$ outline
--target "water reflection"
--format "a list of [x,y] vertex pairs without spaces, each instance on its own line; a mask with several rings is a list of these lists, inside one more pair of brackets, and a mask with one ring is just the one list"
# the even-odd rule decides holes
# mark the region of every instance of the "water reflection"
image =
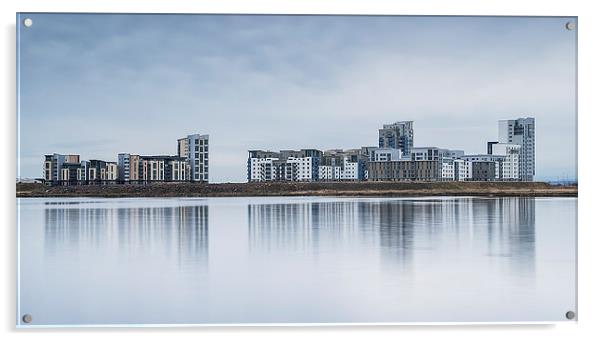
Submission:
[[431,253],[436,249],[441,251],[460,252],[462,248],[482,248],[482,257],[508,257],[512,265],[527,271],[533,271],[535,247],[535,199],[514,197],[510,198],[448,198],[405,200],[368,200],[320,202],[307,202],[280,204],[248,204],[250,250],[254,252],[270,252],[274,251],[291,252],[318,250],[324,247],[334,248],[352,244],[357,248],[378,249],[383,263],[406,267],[411,265],[413,256],[416,252]]
[[533,199],[525,198],[501,198],[496,200],[487,200],[484,205],[484,209],[479,206],[475,207],[475,214],[479,219],[487,221],[487,233],[489,253],[488,257],[508,257],[512,263],[515,270],[520,270],[526,273],[534,271],[535,245],[536,240],[535,221],[535,207]]
[[35,324],[146,323],[229,323],[473,321],[552,321],[563,319],[566,311],[575,307],[575,239],[576,199],[550,198],[294,198],[118,199],[23,199],[20,215],[20,309],[35,316]]
[[78,205],[58,205],[54,203],[44,208],[44,248],[46,255],[50,257],[82,251],[105,250],[114,248],[114,252],[123,254],[136,253],[175,255],[179,266],[207,264],[208,258],[208,209],[207,205],[166,207],[101,207],[78,207]]
[[294,252],[308,250],[318,250],[323,242],[334,241],[338,244],[346,244],[358,240],[371,240],[371,234],[360,229],[360,215],[363,210],[358,208],[360,202],[346,201],[348,202],[310,202],[279,204],[252,204],[248,205],[249,246],[252,251],[289,251]]

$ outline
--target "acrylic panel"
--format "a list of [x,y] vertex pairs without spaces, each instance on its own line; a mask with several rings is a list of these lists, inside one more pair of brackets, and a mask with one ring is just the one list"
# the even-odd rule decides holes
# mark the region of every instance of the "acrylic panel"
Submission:
[[499,323],[552,323],[577,320],[577,88],[577,17],[547,17],[135,14],[17,13],[17,184],[17,327],[160,325]]

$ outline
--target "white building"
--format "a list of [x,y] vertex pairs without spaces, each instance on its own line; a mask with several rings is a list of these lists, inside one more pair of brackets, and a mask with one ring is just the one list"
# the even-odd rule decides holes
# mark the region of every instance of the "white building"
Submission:
[[411,149],[411,160],[416,161],[432,161],[441,160],[449,154],[449,150],[441,148],[435,147],[416,147]]
[[454,160],[450,158],[446,158],[442,160],[441,165],[441,177],[442,181],[454,181],[455,169],[454,170],[455,165]]
[[342,176],[343,170],[342,172],[342,167],[338,166],[324,165],[320,165],[319,168],[319,180],[340,180]]
[[[319,160],[315,158],[311,157],[289,157],[286,161],[287,176],[287,180],[292,181],[311,181],[315,180],[313,171],[314,167],[318,167]],[[289,174],[289,168],[290,170],[290,177]]]
[[462,150],[455,150],[441,149],[444,157],[448,157],[451,158],[456,159],[464,155],[466,153]]
[[319,165],[320,157],[322,152],[312,149],[303,149],[299,151],[287,150],[277,152],[254,150],[249,151],[247,163],[247,178],[249,182],[274,181],[314,181],[318,180],[319,174]]
[[398,161],[402,159],[402,153],[401,149],[392,148],[388,148],[368,147],[367,149],[369,161]]
[[453,160],[454,164],[454,180],[457,181],[466,181],[471,179],[472,177],[472,166],[471,161],[469,161],[461,159],[455,159]]
[[508,181],[511,180],[520,180],[520,155],[521,145],[516,144],[496,143],[491,146],[491,151],[493,155],[499,155],[504,157],[501,164],[501,170],[500,179]]
[[360,180],[360,168],[358,162],[353,162],[350,157],[346,156],[343,160],[343,170],[341,175],[341,179],[344,180]]
[[[324,151],[320,159],[319,174],[318,179],[322,181],[355,181],[364,179],[364,173],[361,149],[352,149],[343,151],[342,149],[334,149]],[[379,149],[375,147],[371,147],[369,148]]]
[[535,119],[531,117],[521,118],[513,120],[500,120],[498,123],[498,142],[502,144],[517,144],[521,146],[519,157],[519,178],[523,181],[532,181],[535,174]]
[[474,155],[465,155],[460,158],[463,160],[473,162],[495,162],[495,180],[500,180],[502,175],[502,167],[505,156],[503,155],[479,154]]
[[250,158],[249,161],[250,172],[249,173],[249,181],[255,182],[272,181],[277,179],[277,167],[274,163],[278,161],[278,158],[268,157],[261,158]]
[[351,162],[350,157],[343,157],[343,166],[335,165],[319,165],[319,180],[331,180],[335,181],[340,180],[361,180],[360,176],[363,176],[364,173],[360,174],[360,168],[358,162],[352,161]]

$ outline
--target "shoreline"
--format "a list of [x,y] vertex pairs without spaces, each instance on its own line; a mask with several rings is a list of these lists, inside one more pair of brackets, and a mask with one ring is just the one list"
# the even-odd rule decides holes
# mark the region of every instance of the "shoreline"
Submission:
[[61,186],[48,187],[42,184],[16,183],[16,198],[72,197],[133,198],[214,197],[266,197],[289,196],[294,197],[305,196],[342,197],[415,197],[438,196],[470,196],[493,197],[578,197],[578,185],[553,185],[541,182],[322,182],[302,183],[279,182],[275,183],[231,183],[209,184],[183,183],[159,183],[139,185],[95,185]]

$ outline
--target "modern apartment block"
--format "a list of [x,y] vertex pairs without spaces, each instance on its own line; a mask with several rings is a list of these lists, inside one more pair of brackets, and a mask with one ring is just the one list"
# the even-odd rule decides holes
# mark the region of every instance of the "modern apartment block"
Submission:
[[501,166],[500,179],[508,181],[508,180],[512,180],[516,181],[521,180],[520,169],[520,153],[522,148],[521,145],[515,144],[500,143],[492,144],[490,150],[488,147],[489,154],[494,155],[500,155],[505,157],[501,162]]
[[373,181],[442,181],[441,162],[437,161],[422,161],[400,160],[398,161],[376,161],[368,162],[368,180]]
[[143,156],[125,153],[118,154],[119,183],[140,183],[163,182],[177,182],[190,181],[190,168],[188,159],[184,157],[160,155],[154,156]]
[[[472,155],[464,155],[459,158],[471,163],[472,173],[472,177],[468,180],[479,181],[486,181],[503,180],[503,163],[506,158],[506,155],[478,154]],[[493,165],[492,171],[487,168],[487,173],[485,177],[484,172],[484,167],[489,167]],[[510,178],[505,180],[511,180]],[[491,175],[491,178],[488,177]]]
[[531,117],[508,120],[500,120],[498,123],[498,141],[499,143],[520,145],[519,160],[519,179],[522,181],[533,181],[535,173],[535,119]]
[[[73,169],[79,167],[80,157],[81,156],[73,154],[61,154],[53,153],[55,154],[45,155],[44,166],[44,178],[46,183],[55,185],[58,184],[69,184],[73,179]],[[77,171],[75,171],[75,181],[77,178]]]
[[88,172],[89,176],[86,180],[90,183],[95,183],[116,182],[118,177],[118,167],[116,162],[112,162],[101,160],[89,160]]
[[108,184],[112,183],[131,184],[158,182],[181,182],[185,181],[208,182],[209,144],[207,135],[194,134],[178,140],[178,155],[158,155],[142,156],[137,154],[121,153],[117,154],[117,162],[98,160],[80,161],[79,155],[67,155],[57,154],[45,155],[44,164],[44,178],[47,185],[99,184]]
[[454,162],[453,169],[454,173],[453,180],[456,181],[467,181],[472,179],[472,164],[470,161],[459,159],[453,159],[453,164]]
[[123,183],[136,183],[141,180],[140,175],[140,170],[141,160],[140,155],[131,154],[127,153],[119,153],[118,158],[119,180]]
[[472,176],[471,181],[493,181],[499,176],[497,175],[498,171],[496,166],[496,162],[492,161],[472,161]]
[[[533,118],[518,118],[520,119],[499,121],[499,141],[487,143],[487,154],[465,155],[463,150],[453,150],[434,147],[409,147],[409,152],[401,150],[401,144],[395,145],[394,141],[400,136],[401,128],[397,130],[391,125],[385,125],[379,132],[379,148],[367,148],[368,159],[366,179],[371,180],[415,181],[419,180],[438,181],[532,181],[535,167],[535,123]],[[420,164],[426,161],[430,163]]]
[[44,178],[47,185],[69,185],[93,183],[110,183],[117,181],[117,164],[113,162],[109,162],[100,160],[80,161],[79,155],[71,155],[54,154],[45,156],[44,169]]
[[190,170],[189,161],[186,157],[172,156],[140,156],[139,177],[139,182],[147,183],[152,182],[181,182],[190,180]]
[[[51,177],[45,176],[45,182],[49,185],[65,185],[88,184],[96,183],[101,184],[115,183],[117,179],[117,164],[113,162],[109,162],[100,160],[79,161],[79,155],[70,155],[64,159],[67,162],[49,162],[48,159],[53,159],[53,157],[47,154],[45,163],[46,167],[45,175],[48,175],[48,169],[56,170],[59,175],[56,180]],[[52,154],[59,156],[54,159],[61,160],[60,154]]]
[[413,147],[414,142],[413,121],[401,121],[390,124],[384,124],[383,128],[379,129],[379,148],[390,148],[399,149],[403,155],[408,155]]
[[369,161],[373,162],[378,161],[398,161],[402,160],[403,154],[401,149],[389,147],[365,147],[365,152]]
[[190,167],[190,179],[194,182],[209,182],[209,135],[194,134],[177,140],[177,152],[179,157],[183,157],[187,159]]
[[323,153],[315,149],[302,149],[300,150],[283,150],[276,152],[257,150],[252,150],[248,152],[247,169],[247,178],[248,182],[274,181],[317,181],[319,177],[319,163]]
[[60,170],[60,180],[62,184],[72,184],[77,182],[77,171],[80,165],[79,163],[64,162]]
[[344,151],[340,149],[335,149],[333,150],[325,150],[320,160],[319,169],[318,180],[323,181],[337,181],[341,180],[354,181],[363,180],[364,178],[365,159],[363,156],[361,149],[354,149]]
[[[462,150],[433,147],[414,147],[413,121],[402,121],[391,124],[385,124],[379,131],[379,146],[348,150],[335,149],[322,152],[314,150],[316,154],[312,159],[302,153],[308,150],[274,152],[257,150],[249,152],[247,167],[247,181],[330,181],[353,180],[388,181],[512,181],[532,179],[534,164],[534,118],[500,121],[500,141],[487,143],[487,154],[475,154],[468,155]],[[533,150],[525,153],[525,147]],[[180,149],[185,150],[186,146],[182,145]]]

